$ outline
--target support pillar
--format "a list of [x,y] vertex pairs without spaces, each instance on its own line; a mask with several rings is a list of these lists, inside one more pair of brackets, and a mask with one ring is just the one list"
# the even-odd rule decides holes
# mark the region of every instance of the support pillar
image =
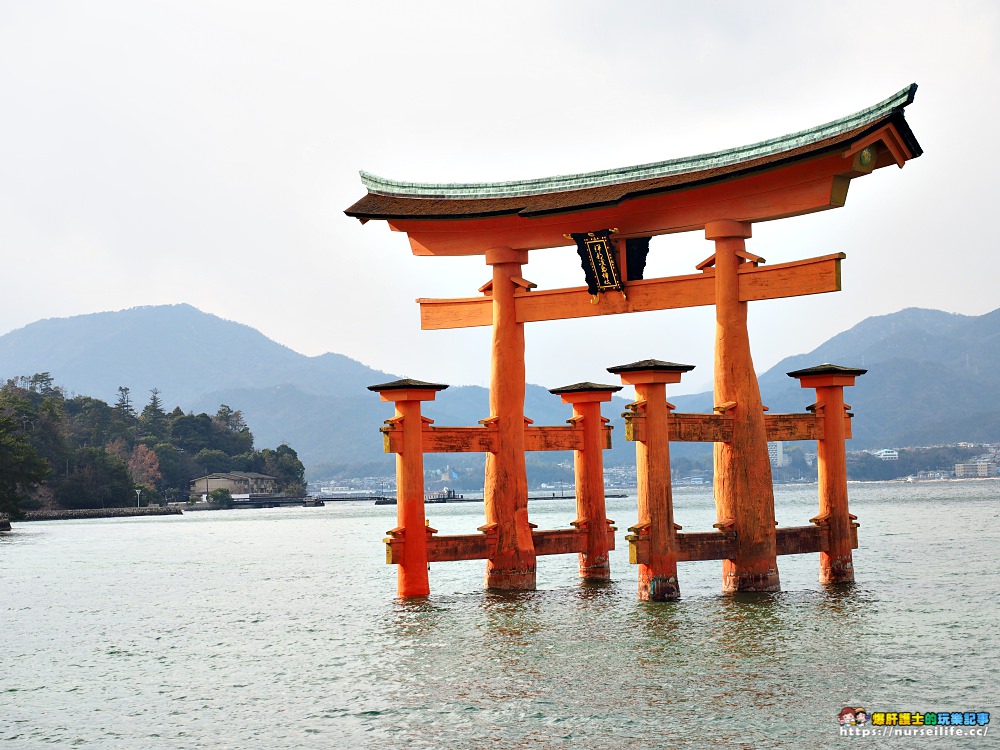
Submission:
[[403,540],[402,560],[397,564],[397,590],[400,597],[407,598],[427,596],[429,592],[427,537],[431,533],[426,524],[424,505],[425,499],[422,436],[424,419],[421,414],[420,402],[433,400],[437,392],[449,386],[408,379],[368,387],[379,394],[382,401],[394,402],[395,414],[391,421],[402,431],[402,449],[396,456],[397,527],[389,531],[387,542]]
[[613,393],[621,390],[621,386],[606,385],[584,382],[549,391],[573,406],[573,418],[569,421],[583,430],[583,449],[574,451],[574,460],[577,518],[572,524],[587,533],[586,551],[579,554],[579,568],[582,579],[593,581],[605,581],[610,579],[608,532],[613,523],[607,518],[606,509],[603,464],[603,450],[610,447],[605,426],[609,420],[601,415],[600,403],[610,401]]
[[522,265],[528,262],[528,251],[502,247],[488,250],[484,259],[492,268],[493,335],[491,356],[490,409],[498,431],[497,451],[487,453],[484,492],[484,508],[487,525],[495,525],[498,541],[495,555],[487,561],[485,583],[488,588],[507,590],[534,590],[536,585],[536,559],[531,527],[528,518],[524,428],[525,364],[524,324],[517,322],[514,296]]
[[828,551],[820,551],[819,582],[829,584],[854,582],[854,574],[852,552],[856,525],[848,507],[846,460],[846,409],[843,392],[844,387],[854,386],[856,377],[864,374],[868,371],[826,364],[792,372],[788,376],[798,379],[802,388],[816,388],[816,413],[823,417],[823,437],[817,441],[817,454],[819,497],[819,513],[814,522],[828,527],[829,539]]
[[723,220],[708,223],[705,227],[706,238],[715,242],[715,297],[717,321],[715,345],[714,396],[717,409],[725,409],[734,419],[732,443],[714,443],[714,488],[719,525],[737,532],[736,551],[733,559],[723,560],[723,592],[780,590],[777,562],[773,488],[762,402],[751,356],[747,326],[747,303],[740,301],[739,271],[752,257],[745,252],[745,239],[752,235],[749,223]]
[[678,544],[673,512],[669,447],[669,421],[673,406],[666,401],[666,384],[680,382],[682,373],[690,371],[693,366],[650,359],[607,369],[612,373],[619,374],[624,384],[634,386],[636,394],[634,413],[643,419],[644,427],[636,437],[638,520],[633,528],[637,538],[648,536],[648,559],[638,561],[638,599],[643,600],[675,600],[681,598],[677,570]]

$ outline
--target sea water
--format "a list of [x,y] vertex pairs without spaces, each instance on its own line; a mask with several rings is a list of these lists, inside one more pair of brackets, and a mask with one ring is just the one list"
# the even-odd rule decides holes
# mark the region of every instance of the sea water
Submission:
[[[430,598],[406,602],[395,599],[395,569],[384,562],[383,532],[395,525],[395,508],[336,502],[322,508],[237,510],[163,517],[17,524],[0,538],[0,743],[13,748],[477,748],[824,748],[873,740],[839,735],[837,714],[845,705],[880,712],[977,711],[996,715],[1000,682],[1000,483],[970,482],[851,484],[851,508],[860,521],[855,585],[828,587],[817,584],[818,555],[779,557],[783,593],[722,596],[719,561],[680,564],[681,602],[639,603],[636,569],[628,564],[625,529],[636,521],[635,496],[608,499],[608,513],[619,528],[610,584],[585,586],[578,579],[575,555],[538,558],[538,591],[513,594],[483,591],[483,560],[432,564]],[[688,531],[709,531],[715,518],[710,488],[675,489],[676,520]],[[816,486],[776,488],[776,512],[780,525],[805,525],[817,511]],[[481,504],[428,505],[429,523],[443,533],[472,533],[483,521]],[[576,516],[572,500],[531,500],[530,519],[541,528],[565,527]],[[881,740],[899,747],[951,745],[954,738],[908,736]],[[998,728],[994,734],[963,739],[968,747],[997,746]]]

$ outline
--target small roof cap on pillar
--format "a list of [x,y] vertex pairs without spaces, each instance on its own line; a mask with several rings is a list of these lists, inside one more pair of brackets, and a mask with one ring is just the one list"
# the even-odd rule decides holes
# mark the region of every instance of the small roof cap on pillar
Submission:
[[682,364],[654,359],[647,359],[627,364],[607,368],[608,372],[614,374],[647,371],[662,371],[677,372],[681,373],[693,370],[696,366],[692,365]]
[[409,390],[431,390],[440,391],[448,388],[449,386],[445,384],[432,383],[408,378],[398,380],[386,383],[368,386],[368,390],[375,392],[391,391],[408,389]]
[[586,392],[616,392],[622,390],[622,386],[600,384],[587,381],[557,388],[550,389],[550,393],[557,395]]
[[787,373],[788,377],[799,378],[812,376],[831,375],[839,375],[853,377],[861,376],[867,373],[868,369],[852,368],[826,363],[824,364]]

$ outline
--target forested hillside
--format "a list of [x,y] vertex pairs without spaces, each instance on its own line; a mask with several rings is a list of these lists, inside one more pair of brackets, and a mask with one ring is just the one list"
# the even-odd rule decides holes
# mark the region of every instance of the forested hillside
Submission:
[[[137,405],[129,388],[121,386],[114,404],[83,395],[69,397],[48,372],[9,379],[0,389],[0,450],[5,450],[0,489],[5,512],[41,507],[84,508],[116,507],[187,498],[191,480],[203,474],[226,471],[256,472],[277,477],[279,488],[289,494],[304,493],[304,468],[294,449],[283,444],[274,449],[255,449],[254,438],[240,411],[222,403],[214,415],[165,409],[158,390],[152,389],[144,405]],[[20,465],[20,474],[12,473]]]

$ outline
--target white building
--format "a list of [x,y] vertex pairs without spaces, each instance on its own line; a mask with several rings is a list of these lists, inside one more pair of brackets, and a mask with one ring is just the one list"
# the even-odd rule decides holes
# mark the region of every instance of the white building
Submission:
[[786,463],[783,451],[783,442],[779,441],[768,442],[768,452],[771,465],[777,467],[781,467],[786,465]]

